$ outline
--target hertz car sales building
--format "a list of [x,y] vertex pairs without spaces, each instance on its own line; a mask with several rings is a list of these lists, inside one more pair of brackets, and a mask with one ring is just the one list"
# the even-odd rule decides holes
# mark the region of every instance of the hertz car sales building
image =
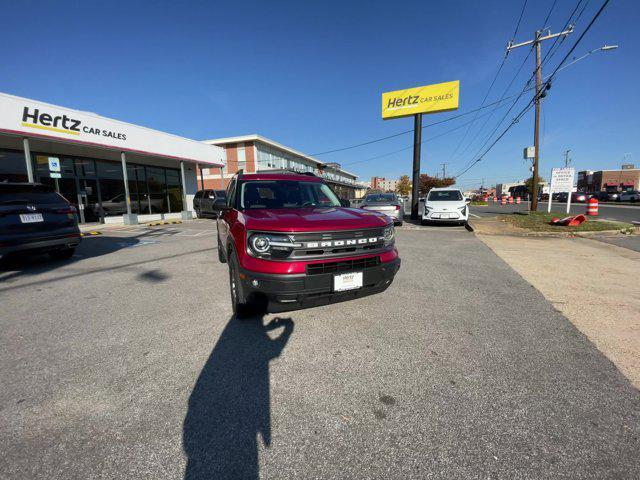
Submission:
[[82,222],[124,222],[130,224],[163,218],[191,218],[193,196],[198,188],[197,169],[225,167],[224,150],[220,147],[100,116],[95,114],[66,108],[28,99],[0,93],[0,182],[37,182],[51,186],[77,207]]

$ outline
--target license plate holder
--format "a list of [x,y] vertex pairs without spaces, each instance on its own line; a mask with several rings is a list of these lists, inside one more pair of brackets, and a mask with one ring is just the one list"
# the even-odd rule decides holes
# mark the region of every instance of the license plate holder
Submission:
[[363,285],[363,272],[350,272],[348,273],[334,275],[333,281],[334,291],[337,292],[353,290],[361,288]]
[[32,223],[43,222],[43,215],[40,213],[32,213],[28,214],[21,214],[19,215],[21,223]]

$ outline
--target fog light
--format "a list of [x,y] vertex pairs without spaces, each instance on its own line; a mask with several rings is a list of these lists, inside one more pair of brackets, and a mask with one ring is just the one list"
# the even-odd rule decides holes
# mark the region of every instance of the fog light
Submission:
[[259,287],[259,281],[255,279],[251,281],[251,283],[252,287],[256,288]]

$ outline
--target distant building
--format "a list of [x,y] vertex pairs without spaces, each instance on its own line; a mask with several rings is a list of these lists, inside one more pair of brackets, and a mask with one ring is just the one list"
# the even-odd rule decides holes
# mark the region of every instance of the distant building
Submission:
[[588,170],[578,172],[578,177],[577,186],[578,190],[586,192],[613,191],[636,190],[640,190],[640,169],[633,169],[626,168],[618,170],[606,170],[594,171]]
[[375,190],[388,191],[393,191],[395,192],[399,182],[398,178],[394,180],[390,179],[387,179],[383,177],[371,177],[371,189]]
[[526,185],[525,184],[525,180],[509,183],[501,183],[496,185],[495,190],[497,196],[506,195],[510,194],[509,193],[509,189],[513,187]]
[[[497,184],[495,188],[495,195],[499,197],[503,195],[510,195],[510,189],[517,187],[522,187],[526,185],[526,180],[521,180],[516,182],[511,183],[507,183]],[[548,182],[544,181],[538,182],[539,193],[549,193],[549,186]]]
[[342,198],[349,199],[356,198],[356,183],[357,175],[343,170],[337,163],[324,163],[310,156],[257,134],[203,141],[205,143],[222,147],[226,165],[221,169],[204,169],[198,173],[198,181],[201,188],[225,188],[236,173],[241,170],[245,173],[252,173],[261,172],[265,173],[296,172],[309,172],[322,177],[332,188],[336,194]]

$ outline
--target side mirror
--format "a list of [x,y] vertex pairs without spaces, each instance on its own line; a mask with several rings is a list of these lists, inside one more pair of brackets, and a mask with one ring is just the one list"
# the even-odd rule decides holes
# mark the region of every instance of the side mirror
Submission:
[[471,202],[470,198],[466,197],[464,199],[465,203],[469,204]]

